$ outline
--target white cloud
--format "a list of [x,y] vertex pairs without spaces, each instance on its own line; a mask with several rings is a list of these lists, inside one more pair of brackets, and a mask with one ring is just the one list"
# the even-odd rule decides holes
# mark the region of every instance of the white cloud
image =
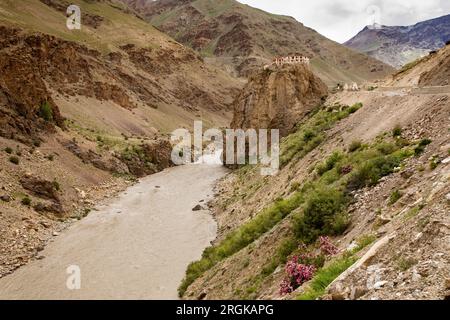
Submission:
[[240,2],[274,13],[292,16],[307,26],[312,28],[331,39],[342,43],[355,35],[364,27],[374,21],[386,25],[410,25],[425,20],[445,15],[450,13],[450,0],[358,0],[274,0],[237,0]]

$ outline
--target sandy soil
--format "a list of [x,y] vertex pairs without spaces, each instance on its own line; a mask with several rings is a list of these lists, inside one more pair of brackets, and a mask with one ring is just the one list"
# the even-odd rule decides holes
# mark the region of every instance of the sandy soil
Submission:
[[[97,211],[64,232],[42,252],[44,259],[34,261],[10,275],[0,280],[0,299],[176,299],[178,286],[182,279],[187,265],[200,257],[203,250],[216,236],[216,224],[207,210],[191,211],[195,205],[207,202],[213,194],[213,186],[215,181],[227,172],[222,166],[202,165],[188,165],[170,169],[143,179],[136,185],[130,188],[107,206],[99,207]],[[79,266],[81,275],[81,288],[77,290],[68,290],[67,281],[70,276],[67,272],[67,268],[74,265]]]

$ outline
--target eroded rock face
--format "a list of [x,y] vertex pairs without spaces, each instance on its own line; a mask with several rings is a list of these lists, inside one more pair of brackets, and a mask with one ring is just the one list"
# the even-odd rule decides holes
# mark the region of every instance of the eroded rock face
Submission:
[[46,101],[52,110],[52,117],[55,124],[63,127],[63,120],[58,109],[50,95],[43,79],[40,75],[40,71],[44,66],[34,63],[34,57],[39,54],[39,48],[31,48],[34,37],[30,37],[26,49],[19,30],[5,27],[0,27],[0,58],[0,136],[16,140],[27,143],[34,139],[37,139],[38,132],[44,129],[51,130],[54,126],[50,123],[45,121],[39,117],[39,107]]
[[320,104],[322,100],[328,94],[327,86],[317,77],[313,73],[308,66],[301,64],[296,65],[286,65],[281,68],[270,70],[262,70],[258,73],[250,78],[249,82],[234,102],[234,114],[231,126],[234,129],[280,129],[280,136],[285,136],[291,132],[299,121],[316,106]]
[[172,147],[169,141],[164,139],[160,139],[151,142],[143,144],[127,153],[121,155],[120,160],[127,166],[130,173],[137,177],[141,177],[161,171],[171,166],[172,165],[171,156]]
[[160,139],[148,142],[139,146],[131,147],[122,153],[113,153],[108,156],[101,155],[91,150],[85,150],[79,146],[75,141],[67,141],[63,142],[63,146],[79,158],[85,163],[89,163],[99,169],[119,174],[131,174],[137,177],[141,177],[161,171],[172,166],[171,157],[172,147],[169,141],[165,139]]
[[29,175],[25,175],[20,181],[23,188],[31,192],[36,196],[44,199],[51,200],[58,202],[60,202],[60,199],[57,188],[55,183],[50,181]]
[[65,210],[59,193],[59,185],[55,182],[50,181],[28,174],[21,178],[20,182],[23,188],[31,192],[35,196],[43,200],[43,202],[38,202],[35,206],[34,204],[34,209],[39,212],[49,212],[54,214],[60,217],[64,214]]

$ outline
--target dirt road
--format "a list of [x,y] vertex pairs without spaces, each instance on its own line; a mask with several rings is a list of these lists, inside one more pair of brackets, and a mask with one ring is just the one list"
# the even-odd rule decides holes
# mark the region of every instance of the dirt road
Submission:
[[[130,188],[107,206],[100,207],[86,218],[75,224],[50,243],[42,253],[44,259],[34,261],[8,276],[0,280],[0,299],[176,299],[178,286],[184,275],[187,265],[200,257],[203,250],[215,237],[216,225],[211,215],[206,211],[192,211],[193,207],[201,202],[206,203],[211,196],[214,182],[227,172],[222,166],[200,165],[187,165],[179,167],[172,168],[144,179],[138,184]],[[79,278],[81,289],[72,289],[77,287]]]

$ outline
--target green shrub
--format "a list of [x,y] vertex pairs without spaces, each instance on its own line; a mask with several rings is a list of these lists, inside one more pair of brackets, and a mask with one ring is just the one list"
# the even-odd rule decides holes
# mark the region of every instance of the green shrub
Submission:
[[21,203],[26,206],[30,206],[32,201],[28,196],[26,196],[22,198]]
[[414,150],[414,152],[416,156],[420,156],[425,150],[425,147],[419,146],[417,146]]
[[431,140],[427,138],[424,138],[426,139],[422,139],[419,143],[419,146],[423,146],[423,147],[427,146],[432,143],[432,140]]
[[53,121],[53,112],[52,108],[48,102],[46,100],[41,106],[39,112],[41,117],[46,121]]
[[341,274],[357,261],[356,257],[351,256],[344,256],[334,261],[328,265],[323,268],[318,270],[311,281],[307,290],[296,298],[299,300],[315,300],[324,294],[327,287],[331,283]]
[[392,132],[392,136],[395,138],[396,137],[400,137],[402,134],[402,128],[398,125],[396,125],[393,130]]
[[362,147],[362,142],[359,140],[355,140],[353,141],[352,141],[348,148],[348,152],[352,153],[353,152],[357,151],[358,150]]
[[18,165],[20,161],[18,157],[16,156],[11,156],[9,159],[10,162],[16,165]]
[[397,263],[397,267],[400,271],[404,272],[411,268],[413,266],[417,264],[418,262],[416,259],[412,258],[406,258],[402,257],[398,259]]
[[334,168],[337,163],[343,158],[343,156],[339,151],[335,151],[325,162],[317,166],[317,172],[321,177],[325,172],[329,171]]
[[396,146],[400,148],[403,148],[410,145],[410,142],[408,140],[401,137],[397,137],[397,139],[395,141]]
[[58,183],[55,179],[52,183],[53,183],[53,188],[58,191],[60,191],[60,186],[59,181]]
[[394,204],[402,197],[402,193],[398,190],[394,190],[391,194],[389,200],[389,205],[393,205]]
[[354,254],[360,251],[366,247],[371,244],[376,240],[376,236],[375,236],[371,234],[367,234],[369,235],[364,235],[362,236],[358,239],[356,241],[357,246],[352,250],[353,255]]
[[5,151],[7,154],[12,154],[13,150],[11,147],[7,147],[6,146]]
[[314,137],[316,137],[315,131],[314,133],[312,130],[308,129],[304,131],[303,136],[303,141],[307,142],[311,141]]
[[342,212],[347,202],[346,198],[342,192],[331,188],[320,188],[312,192],[306,202],[302,215],[296,218],[294,227],[297,237],[302,241],[306,243],[313,243],[320,235],[337,235],[342,233],[348,225],[348,220]]
[[432,143],[432,140],[428,139],[422,139],[419,143],[417,147],[414,150],[415,155],[418,156],[419,156],[425,151],[425,147]]
[[384,155],[387,155],[391,154],[397,150],[398,150],[398,146],[394,144],[386,142],[382,142],[376,145],[376,149]]
[[320,269],[316,273],[312,279],[307,289],[296,298],[299,300],[315,300],[320,297],[325,293],[325,289],[340,275],[356,262],[359,259],[354,255],[375,241],[376,237],[372,235],[364,235],[356,241],[358,246],[350,252],[346,252],[342,255]]
[[435,160],[431,160],[429,166],[430,166],[430,170],[435,170],[437,167],[439,163],[439,162]]
[[297,128],[297,132],[285,138],[281,145],[281,150],[280,163],[282,167],[296,157],[301,158],[322,143],[325,137],[324,131],[328,130],[336,122],[345,118],[363,106],[360,102],[350,107],[340,109],[339,105],[327,108],[317,109],[307,121]]
[[302,185],[298,182],[293,182],[295,183],[292,183],[290,190],[291,192],[298,191],[301,186]]
[[363,107],[363,104],[361,103],[357,103],[353,105],[347,109],[348,114],[352,114],[359,110],[359,109]]
[[407,157],[408,153],[401,153],[397,154],[383,156],[379,156],[368,160],[362,163],[359,168],[358,168],[351,173],[349,178],[347,182],[347,190],[350,191],[362,188],[367,186],[371,186],[376,184],[381,178],[394,172],[394,169],[399,166],[402,160]]

